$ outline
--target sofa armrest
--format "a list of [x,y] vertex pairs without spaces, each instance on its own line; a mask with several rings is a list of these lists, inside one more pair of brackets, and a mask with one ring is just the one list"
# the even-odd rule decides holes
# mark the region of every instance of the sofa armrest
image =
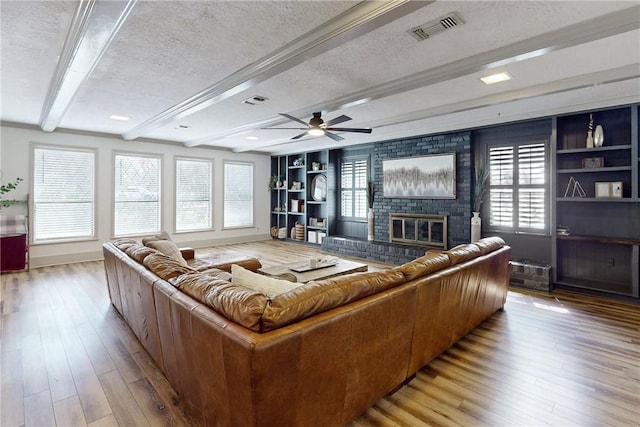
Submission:
[[194,259],[195,257],[195,252],[193,248],[185,247],[183,248],[179,248],[179,250],[183,258],[188,261]]

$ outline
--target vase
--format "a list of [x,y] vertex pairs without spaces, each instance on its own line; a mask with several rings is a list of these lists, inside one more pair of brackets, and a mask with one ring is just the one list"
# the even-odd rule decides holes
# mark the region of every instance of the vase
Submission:
[[586,144],[586,148],[593,148],[594,146],[593,132],[590,130],[589,130],[587,135]]
[[595,147],[600,147],[603,145],[604,141],[604,136],[603,129],[602,125],[597,125],[595,129],[594,137],[593,138]]
[[368,225],[368,241],[373,241],[374,239],[374,213],[372,208],[370,208],[367,215]]
[[481,227],[482,221],[479,215],[479,212],[473,212],[473,215],[471,219],[471,241],[472,243],[477,241],[481,239]]

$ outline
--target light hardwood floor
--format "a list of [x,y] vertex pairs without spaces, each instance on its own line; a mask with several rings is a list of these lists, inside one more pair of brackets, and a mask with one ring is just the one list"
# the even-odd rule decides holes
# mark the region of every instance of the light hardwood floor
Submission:
[[[504,311],[496,314],[419,372],[411,382],[393,394],[382,398],[364,414],[353,422],[351,426],[492,425],[600,425],[625,426],[640,425],[640,305],[556,291],[552,296],[511,290]],[[0,288],[1,328],[1,426],[153,426],[194,424],[170,385],[109,303],[102,262],[89,262],[2,275]],[[312,247],[283,242],[270,241],[211,248],[197,252],[214,252],[230,248],[258,257],[265,266],[301,260],[318,251]],[[371,263],[371,270],[385,268],[380,264]]]

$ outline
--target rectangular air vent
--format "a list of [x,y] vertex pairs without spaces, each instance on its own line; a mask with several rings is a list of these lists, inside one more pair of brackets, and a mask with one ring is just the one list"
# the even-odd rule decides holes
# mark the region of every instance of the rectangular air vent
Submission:
[[453,12],[452,13],[414,28],[408,31],[417,41],[425,40],[442,31],[448,29],[464,24],[464,22],[460,16],[457,13]]

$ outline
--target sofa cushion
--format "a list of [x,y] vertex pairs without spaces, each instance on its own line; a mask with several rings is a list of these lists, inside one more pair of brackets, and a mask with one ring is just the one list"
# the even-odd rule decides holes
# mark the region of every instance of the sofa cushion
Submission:
[[265,295],[257,291],[249,289],[243,286],[227,282],[221,283],[217,282],[215,286],[211,286],[204,298],[206,304],[224,317],[253,331],[259,332],[261,327],[261,321],[268,299]]
[[417,259],[396,267],[393,269],[399,271],[404,275],[406,281],[408,281],[421,277],[449,266],[451,262],[448,256],[444,253],[432,253],[430,252],[425,255]]
[[124,252],[139,263],[142,264],[144,260],[147,256],[159,252],[152,248],[148,247],[138,244],[135,245],[131,245],[126,248]]
[[189,274],[184,274],[169,280],[170,283],[181,291],[202,303],[206,303],[206,295],[213,287],[229,283],[228,281],[218,278],[215,274],[203,273],[193,273]]
[[151,236],[147,236],[142,239],[142,244],[145,245],[149,242],[159,240],[172,240],[166,231],[162,231],[159,233]]
[[246,269],[238,265],[234,264],[231,266],[232,282],[237,285],[241,285],[260,292],[269,297],[273,297],[280,294],[288,291],[302,284],[279,279],[256,273]]
[[400,271],[391,269],[386,271],[350,274],[308,283],[294,288],[288,292],[277,295],[268,301],[262,319],[262,330],[267,331],[275,329],[363,298],[389,288],[405,283],[404,275]]
[[505,245],[505,241],[501,238],[497,236],[490,236],[492,237],[487,237],[479,240],[473,243],[480,249],[482,255],[484,255],[500,248]]
[[120,238],[112,241],[111,243],[115,246],[122,251],[124,251],[128,248],[132,246],[137,246],[141,245],[136,240],[129,238]]
[[455,265],[477,257],[481,255],[479,247],[472,243],[458,245],[450,250],[443,252],[449,256],[451,263],[451,265]]
[[183,258],[179,249],[176,244],[169,240],[157,240],[153,241],[148,241],[145,245],[156,250],[174,259],[182,264],[186,266],[188,265],[187,261]]
[[149,255],[144,259],[143,264],[146,267],[161,278],[168,281],[172,278],[185,274],[194,273],[197,271],[179,262],[173,258],[161,253],[157,253]]

